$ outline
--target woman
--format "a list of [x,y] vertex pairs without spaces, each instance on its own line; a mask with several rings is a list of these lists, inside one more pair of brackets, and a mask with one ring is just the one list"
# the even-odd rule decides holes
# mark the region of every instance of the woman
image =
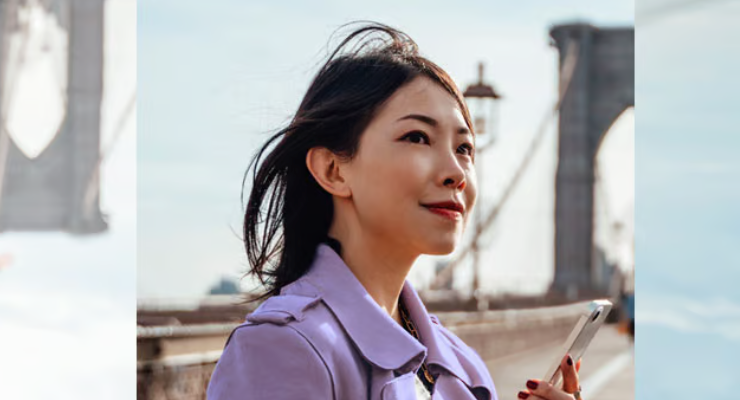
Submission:
[[[273,136],[258,153],[244,223],[245,244],[252,271],[268,289],[264,301],[230,337],[209,383],[208,399],[497,399],[494,386],[483,359],[429,314],[405,277],[420,254],[449,255],[457,246],[476,199],[475,150],[471,120],[463,98],[447,72],[418,54],[416,44],[405,34],[382,24],[371,24],[355,29],[336,49],[314,79],[290,125]],[[533,399],[571,399],[579,384],[575,367],[563,361],[567,384],[560,390],[540,381],[530,381],[518,397]]]

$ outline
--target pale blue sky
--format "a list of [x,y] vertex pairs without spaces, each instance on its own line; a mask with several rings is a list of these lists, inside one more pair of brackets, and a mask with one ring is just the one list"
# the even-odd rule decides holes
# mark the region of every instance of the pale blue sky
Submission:
[[737,116],[740,60],[736,38],[740,35],[740,28],[736,22],[740,14],[740,2],[716,1],[641,23],[640,11],[659,2],[641,2],[636,16],[636,243],[637,305],[636,382],[638,399],[694,399],[699,398],[736,399],[737,360],[740,355],[740,257],[737,246],[740,241],[740,185],[740,162],[737,157],[740,144]]

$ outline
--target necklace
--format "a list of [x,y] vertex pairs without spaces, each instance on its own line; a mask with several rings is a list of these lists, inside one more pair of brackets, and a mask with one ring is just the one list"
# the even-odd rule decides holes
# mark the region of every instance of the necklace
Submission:
[[[399,311],[401,315],[404,327],[408,332],[412,334],[415,338],[421,342],[417,331],[413,323],[408,315],[408,313],[403,303],[404,302],[399,301]],[[426,360],[422,364],[421,368],[418,372],[418,376],[422,379],[422,381],[427,389],[431,392],[435,381],[434,377],[429,371],[426,364]]]

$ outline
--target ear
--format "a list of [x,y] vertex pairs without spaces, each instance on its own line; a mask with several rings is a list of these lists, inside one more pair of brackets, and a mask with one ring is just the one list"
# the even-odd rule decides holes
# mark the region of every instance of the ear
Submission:
[[328,149],[323,147],[316,147],[309,149],[306,158],[306,162],[308,170],[320,186],[330,194],[341,197],[351,197],[351,191],[348,184],[343,175],[341,158]]

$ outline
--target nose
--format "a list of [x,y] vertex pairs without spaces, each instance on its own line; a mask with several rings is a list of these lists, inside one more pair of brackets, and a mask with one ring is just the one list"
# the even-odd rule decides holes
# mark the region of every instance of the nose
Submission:
[[467,179],[465,171],[460,164],[454,155],[451,157],[447,155],[444,165],[442,177],[442,186],[456,190],[463,190],[467,184]]
[[450,188],[462,190],[464,189],[466,185],[466,181],[464,178],[461,180],[456,180],[452,178],[448,178],[444,181],[443,185]]

